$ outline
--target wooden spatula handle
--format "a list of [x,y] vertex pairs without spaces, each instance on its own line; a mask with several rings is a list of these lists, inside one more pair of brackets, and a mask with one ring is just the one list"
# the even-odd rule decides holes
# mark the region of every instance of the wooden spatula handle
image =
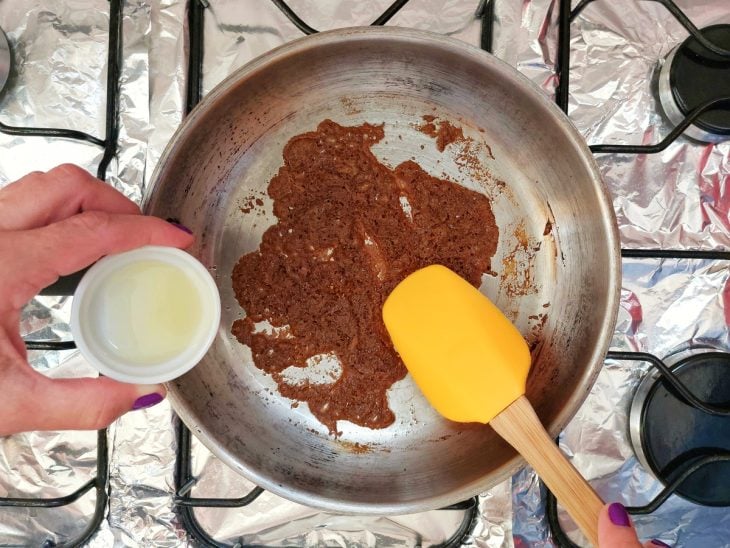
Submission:
[[496,432],[518,451],[535,470],[593,545],[598,546],[597,522],[603,503],[591,487],[567,459],[548,435],[527,398],[523,395],[492,419],[490,424]]

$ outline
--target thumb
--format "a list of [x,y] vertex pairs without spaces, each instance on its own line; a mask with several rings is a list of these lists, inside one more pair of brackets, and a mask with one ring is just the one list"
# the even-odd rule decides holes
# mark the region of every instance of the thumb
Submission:
[[630,518],[625,508],[619,503],[612,503],[604,506],[600,513],[598,526],[599,548],[641,548],[642,546],[638,539],[637,535]]
[[105,377],[94,378],[52,379],[36,373],[32,383],[32,405],[28,405],[28,400],[15,407],[16,416],[10,427],[15,432],[38,430],[88,430],[105,428],[120,416],[130,411],[152,406],[162,401],[167,393],[163,385],[138,385],[122,383]]

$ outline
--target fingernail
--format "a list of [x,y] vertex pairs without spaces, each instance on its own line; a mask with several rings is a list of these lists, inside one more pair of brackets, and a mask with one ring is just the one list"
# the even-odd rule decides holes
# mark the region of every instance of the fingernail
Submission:
[[668,544],[663,542],[663,541],[657,539],[653,539],[652,541],[651,539],[651,544],[657,546],[667,548],[672,548],[671,545]]
[[192,231],[188,228],[175,220],[169,219],[168,218],[168,223],[185,232],[192,235]]
[[150,407],[155,405],[161,402],[164,398],[163,396],[157,393],[152,393],[139,397],[134,403],[131,410],[138,410]]
[[609,505],[608,512],[610,521],[615,525],[629,527],[631,522],[628,514],[624,506],[619,503],[613,503]]

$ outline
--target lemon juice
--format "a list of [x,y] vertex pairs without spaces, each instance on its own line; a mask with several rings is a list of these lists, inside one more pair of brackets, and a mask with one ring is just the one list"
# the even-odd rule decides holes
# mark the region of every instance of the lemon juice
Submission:
[[97,290],[97,318],[100,337],[108,347],[107,351],[131,364],[150,365],[162,362],[178,355],[199,336],[202,317],[202,306],[200,290],[189,274],[179,268],[165,262],[152,260],[142,260],[121,267],[109,275]]

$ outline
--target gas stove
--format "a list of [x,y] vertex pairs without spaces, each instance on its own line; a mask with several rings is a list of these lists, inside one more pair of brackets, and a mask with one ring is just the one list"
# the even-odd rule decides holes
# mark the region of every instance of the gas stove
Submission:
[[[318,30],[374,23],[412,27],[450,35],[494,53],[533,80],[565,110],[587,139],[611,195],[619,223],[623,261],[622,302],[611,351],[588,400],[557,441],[605,500],[623,502],[632,513],[642,538],[659,538],[674,546],[730,546],[730,311],[730,200],[730,10],[724,0],[674,3],[670,0],[528,0],[524,1],[414,0],[359,2],[200,0],[146,3],[142,0],[36,0],[0,3],[0,20],[10,48],[0,32],[0,84],[7,78],[0,102],[0,186],[29,172],[72,160],[139,201],[159,156],[180,120],[209,90],[238,67],[274,47]],[[164,405],[128,415],[100,433],[32,433],[0,439],[0,545],[183,546],[311,545],[404,546],[574,546],[585,541],[529,468],[486,493],[448,509],[401,517],[356,517],[324,513],[283,500],[247,482],[211,455]],[[21,325],[34,367],[54,377],[92,373],[75,351],[68,328],[69,298],[45,294],[27,305]]]

